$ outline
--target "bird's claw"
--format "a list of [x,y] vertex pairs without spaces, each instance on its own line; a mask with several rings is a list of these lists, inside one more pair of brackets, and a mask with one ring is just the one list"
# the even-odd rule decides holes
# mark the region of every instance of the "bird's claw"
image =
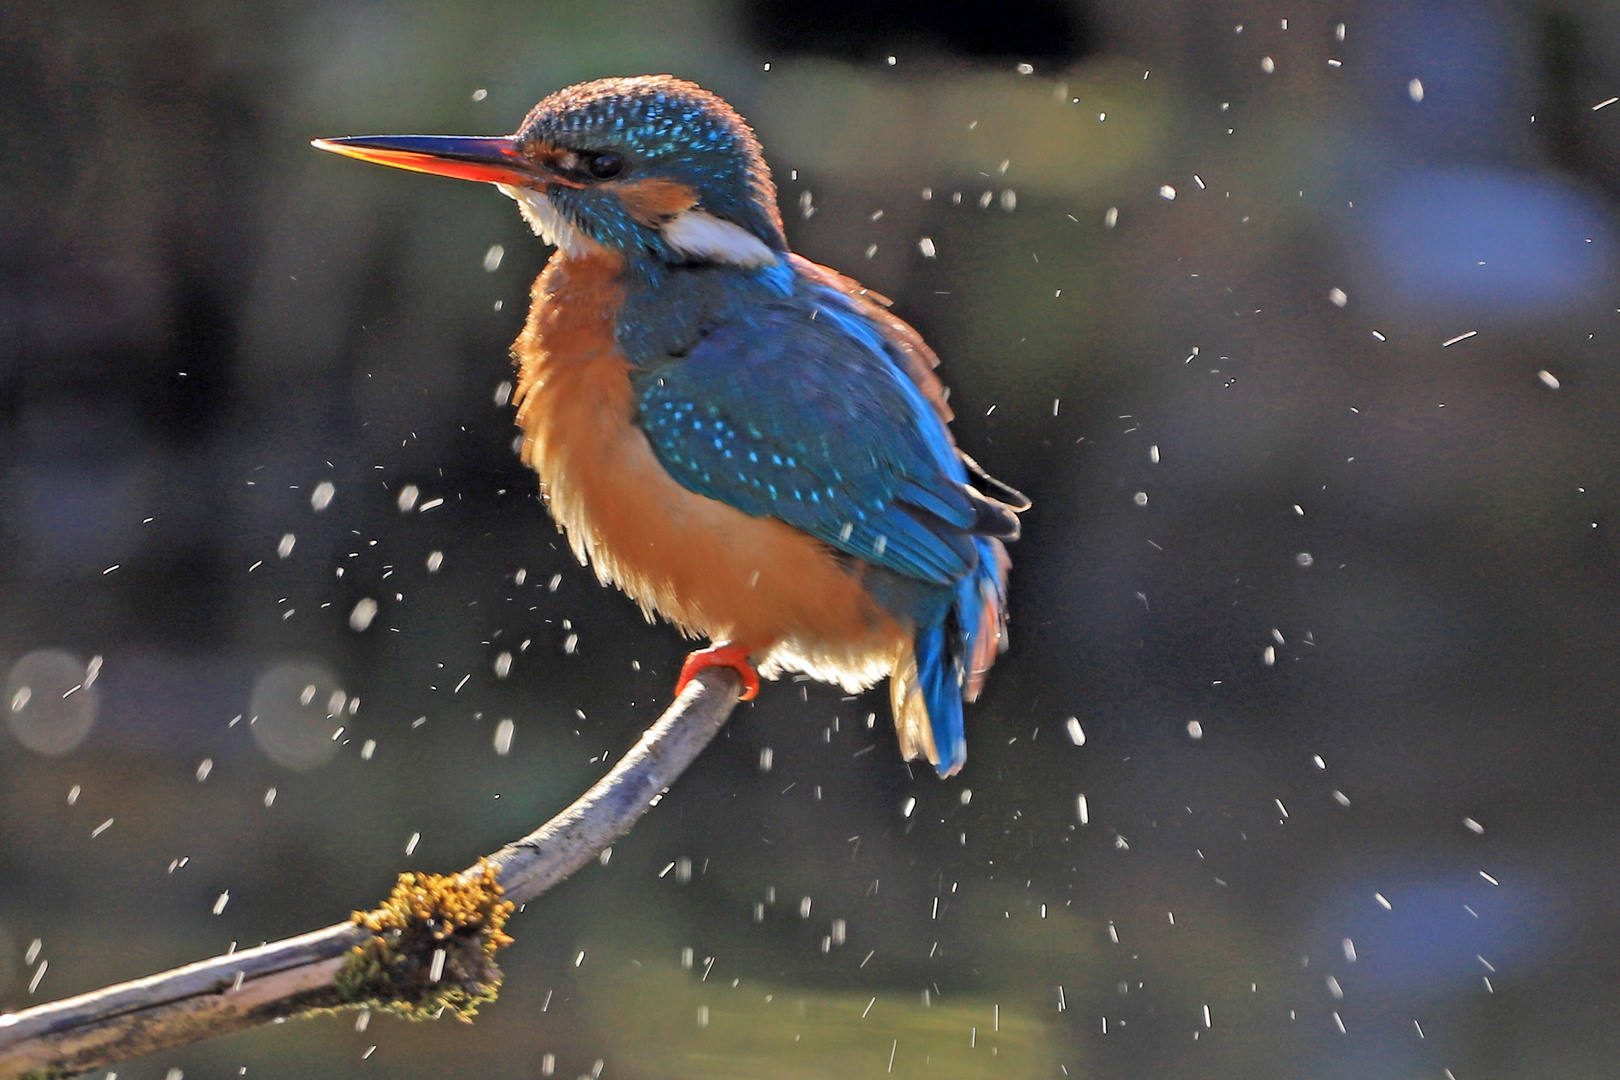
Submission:
[[699,672],[712,667],[730,667],[738,673],[744,688],[739,700],[748,701],[756,697],[760,688],[760,680],[757,672],[748,659],[750,649],[745,646],[724,643],[692,652],[685,659],[675,690],[677,698]]

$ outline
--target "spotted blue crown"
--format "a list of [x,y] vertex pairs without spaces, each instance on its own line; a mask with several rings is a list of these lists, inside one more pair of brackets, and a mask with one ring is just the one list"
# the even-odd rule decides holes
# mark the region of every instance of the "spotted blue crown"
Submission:
[[[544,99],[531,110],[516,135],[524,145],[547,145],[588,154],[615,153],[625,159],[624,183],[654,179],[678,182],[696,191],[703,211],[743,227],[777,251],[787,251],[776,200],[776,191],[756,136],[741,117],[724,100],[691,83],[666,75],[603,79],[571,86]],[[588,202],[600,192],[553,190],[552,197],[565,211],[578,208],[585,223],[603,214]]]

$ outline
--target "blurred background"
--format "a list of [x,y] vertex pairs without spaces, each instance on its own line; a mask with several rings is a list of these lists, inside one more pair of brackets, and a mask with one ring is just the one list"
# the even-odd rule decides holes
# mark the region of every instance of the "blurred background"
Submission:
[[361,166],[310,150],[312,136],[409,132],[504,133],[549,91],[594,76],[673,71],[732,100],[762,136],[795,248],[888,294],[941,353],[964,447],[1036,500],[1014,552],[1012,645],[969,718],[970,761],[950,782],[900,763],[884,700],[795,682],[771,684],[604,864],[594,864],[515,919],[502,998],[470,1026],[334,1016],[251,1032],[119,1067],[119,1076],[824,1077],[1620,1077],[1620,676],[1620,282],[1620,7],[1597,0],[1321,2],[711,0],[405,3],[66,0],[0,5],[0,798],[0,1007],[14,1009],[336,921],[382,897],[399,869],[456,870],[548,817],[596,779],[667,702],[685,645],[570,559],[513,450],[508,352],[547,252],[488,188]]

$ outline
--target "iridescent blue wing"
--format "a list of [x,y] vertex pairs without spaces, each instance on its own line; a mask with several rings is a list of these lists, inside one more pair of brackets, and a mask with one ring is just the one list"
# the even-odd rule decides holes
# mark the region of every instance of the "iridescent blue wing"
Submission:
[[897,365],[883,336],[844,298],[820,289],[757,307],[714,328],[683,358],[644,368],[638,375],[639,419],[661,464],[683,486],[757,517],[773,516],[848,554],[907,577],[942,586],[963,578],[978,561],[972,538],[977,508],[965,485],[966,475],[941,419]]

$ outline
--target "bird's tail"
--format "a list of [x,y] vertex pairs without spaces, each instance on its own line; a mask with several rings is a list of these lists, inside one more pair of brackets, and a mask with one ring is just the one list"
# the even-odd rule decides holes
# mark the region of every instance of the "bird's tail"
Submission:
[[926,756],[943,778],[955,774],[967,758],[962,702],[975,700],[998,653],[1007,647],[1005,582],[1010,561],[1000,540],[983,536],[973,538],[979,557],[977,568],[959,583],[943,616],[918,628],[910,649],[901,657],[891,678],[891,702],[902,752],[907,759]]

